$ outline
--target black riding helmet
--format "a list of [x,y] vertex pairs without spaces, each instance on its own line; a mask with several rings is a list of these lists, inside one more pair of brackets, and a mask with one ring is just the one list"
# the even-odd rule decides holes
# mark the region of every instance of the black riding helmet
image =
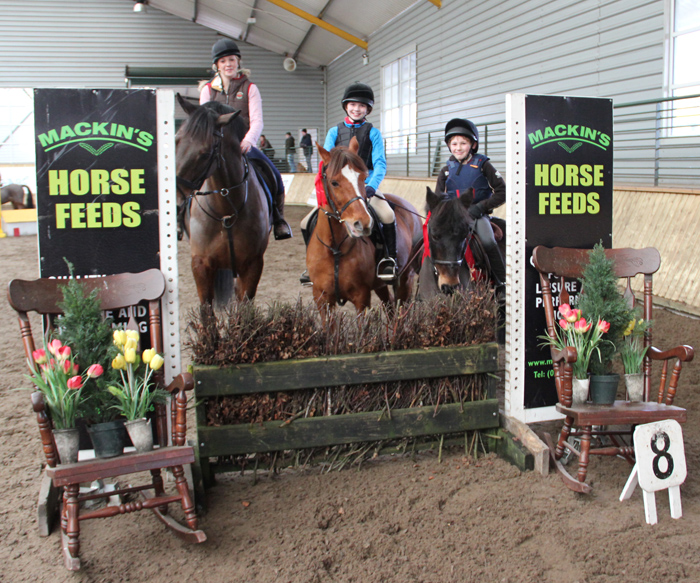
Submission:
[[342,107],[346,112],[346,104],[349,102],[357,102],[362,103],[368,106],[368,114],[371,112],[374,104],[374,93],[370,86],[363,83],[356,82],[348,86],[345,91],[342,101]]
[[478,150],[479,132],[474,123],[466,119],[454,118],[447,123],[445,127],[445,133],[444,137],[445,143],[449,145],[450,138],[456,135],[461,135],[467,137],[473,142],[472,147],[472,153],[476,153]]
[[241,54],[237,44],[229,38],[221,38],[212,46],[212,63],[214,64],[221,58],[233,55],[241,58]]

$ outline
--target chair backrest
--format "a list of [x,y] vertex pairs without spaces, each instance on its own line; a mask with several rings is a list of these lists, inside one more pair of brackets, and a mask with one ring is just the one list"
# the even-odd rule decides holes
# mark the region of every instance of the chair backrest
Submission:
[[[101,308],[106,311],[128,308],[130,316],[127,328],[137,329],[134,306],[146,300],[149,304],[149,330],[151,346],[161,353],[163,349],[160,300],[165,290],[165,279],[160,269],[151,269],[138,273],[122,273],[114,275],[86,278],[81,280],[87,295],[97,288]],[[18,314],[21,335],[26,355],[32,365],[34,364],[32,353],[35,349],[35,342],[28,313],[34,312],[42,316],[44,326],[50,329],[52,317],[60,314],[61,310],[57,305],[63,301],[62,289],[66,280],[45,278],[33,280],[12,280],[8,287],[8,301]]]
[[[570,294],[565,284],[566,280],[580,279],[589,260],[590,249],[580,249],[538,246],[533,251],[533,263],[539,274],[548,335],[554,337],[556,324],[555,306],[570,302]],[[638,275],[644,275],[643,302],[643,316],[645,320],[652,320],[652,276],[660,268],[660,255],[657,249],[649,247],[642,249],[622,248],[605,250],[606,257],[613,261],[614,271],[619,278],[626,280],[623,295],[632,307],[637,302],[631,286],[632,278]],[[643,365],[645,399],[649,396],[651,384],[651,361],[647,355]],[[562,384],[564,380],[562,370],[555,365],[555,381],[561,402],[564,390]],[[556,303],[552,294],[552,278],[558,283],[558,300]],[[651,330],[645,335],[644,346],[652,346]]]

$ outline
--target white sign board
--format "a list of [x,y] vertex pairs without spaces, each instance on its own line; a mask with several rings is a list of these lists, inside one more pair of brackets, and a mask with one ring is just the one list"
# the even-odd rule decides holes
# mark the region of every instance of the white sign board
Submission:
[[668,488],[671,517],[676,518],[682,517],[682,510],[679,486],[686,480],[687,470],[681,425],[673,419],[636,426],[633,439],[634,443],[636,463],[620,497],[622,501],[630,498],[637,484],[642,488],[645,507],[646,522],[650,524],[656,524],[657,518],[654,492]]

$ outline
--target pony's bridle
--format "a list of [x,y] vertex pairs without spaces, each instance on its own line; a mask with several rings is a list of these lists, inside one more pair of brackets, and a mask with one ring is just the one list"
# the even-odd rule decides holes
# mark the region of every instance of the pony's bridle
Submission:
[[327,165],[323,164],[321,171],[321,174],[324,188],[327,200],[332,211],[332,213],[330,213],[321,207],[321,209],[328,217],[336,220],[340,223],[343,223],[342,215],[353,202],[362,201],[366,204],[367,202],[364,196],[358,195],[352,198],[342,206],[342,207],[339,211],[333,198],[327,174],[326,173]]
[[225,162],[222,152],[223,129],[214,130],[215,141],[210,152],[206,167],[196,180],[190,181],[178,175],[176,178],[179,187],[181,185],[191,190],[190,196],[206,195],[213,194],[220,194],[226,197],[232,191],[246,184],[249,174],[249,166],[247,156],[243,155],[244,165],[244,173],[243,177],[239,183],[218,190],[204,191],[199,190],[207,179],[218,169],[224,166]]
[[[459,254],[459,259],[455,260],[444,260],[434,259],[431,253],[431,259],[435,276],[439,276],[435,265],[445,265],[451,267],[457,268],[461,267],[464,261],[464,256],[469,242],[473,236],[473,231],[471,228],[467,237],[463,240]],[[429,222],[428,227],[428,236],[430,239],[430,228],[431,224]]]

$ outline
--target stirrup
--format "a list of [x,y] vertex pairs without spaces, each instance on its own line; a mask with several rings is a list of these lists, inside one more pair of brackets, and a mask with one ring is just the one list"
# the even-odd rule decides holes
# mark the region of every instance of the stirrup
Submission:
[[377,269],[377,278],[386,281],[392,281],[396,279],[397,273],[397,265],[395,259],[391,257],[385,257],[378,262]]
[[300,277],[300,282],[302,286],[309,286],[313,285],[310,279],[310,277],[308,273],[308,270],[305,270]]
[[292,232],[291,228],[287,222],[283,218],[279,221],[274,223],[273,232],[275,240],[282,240],[292,238]]

